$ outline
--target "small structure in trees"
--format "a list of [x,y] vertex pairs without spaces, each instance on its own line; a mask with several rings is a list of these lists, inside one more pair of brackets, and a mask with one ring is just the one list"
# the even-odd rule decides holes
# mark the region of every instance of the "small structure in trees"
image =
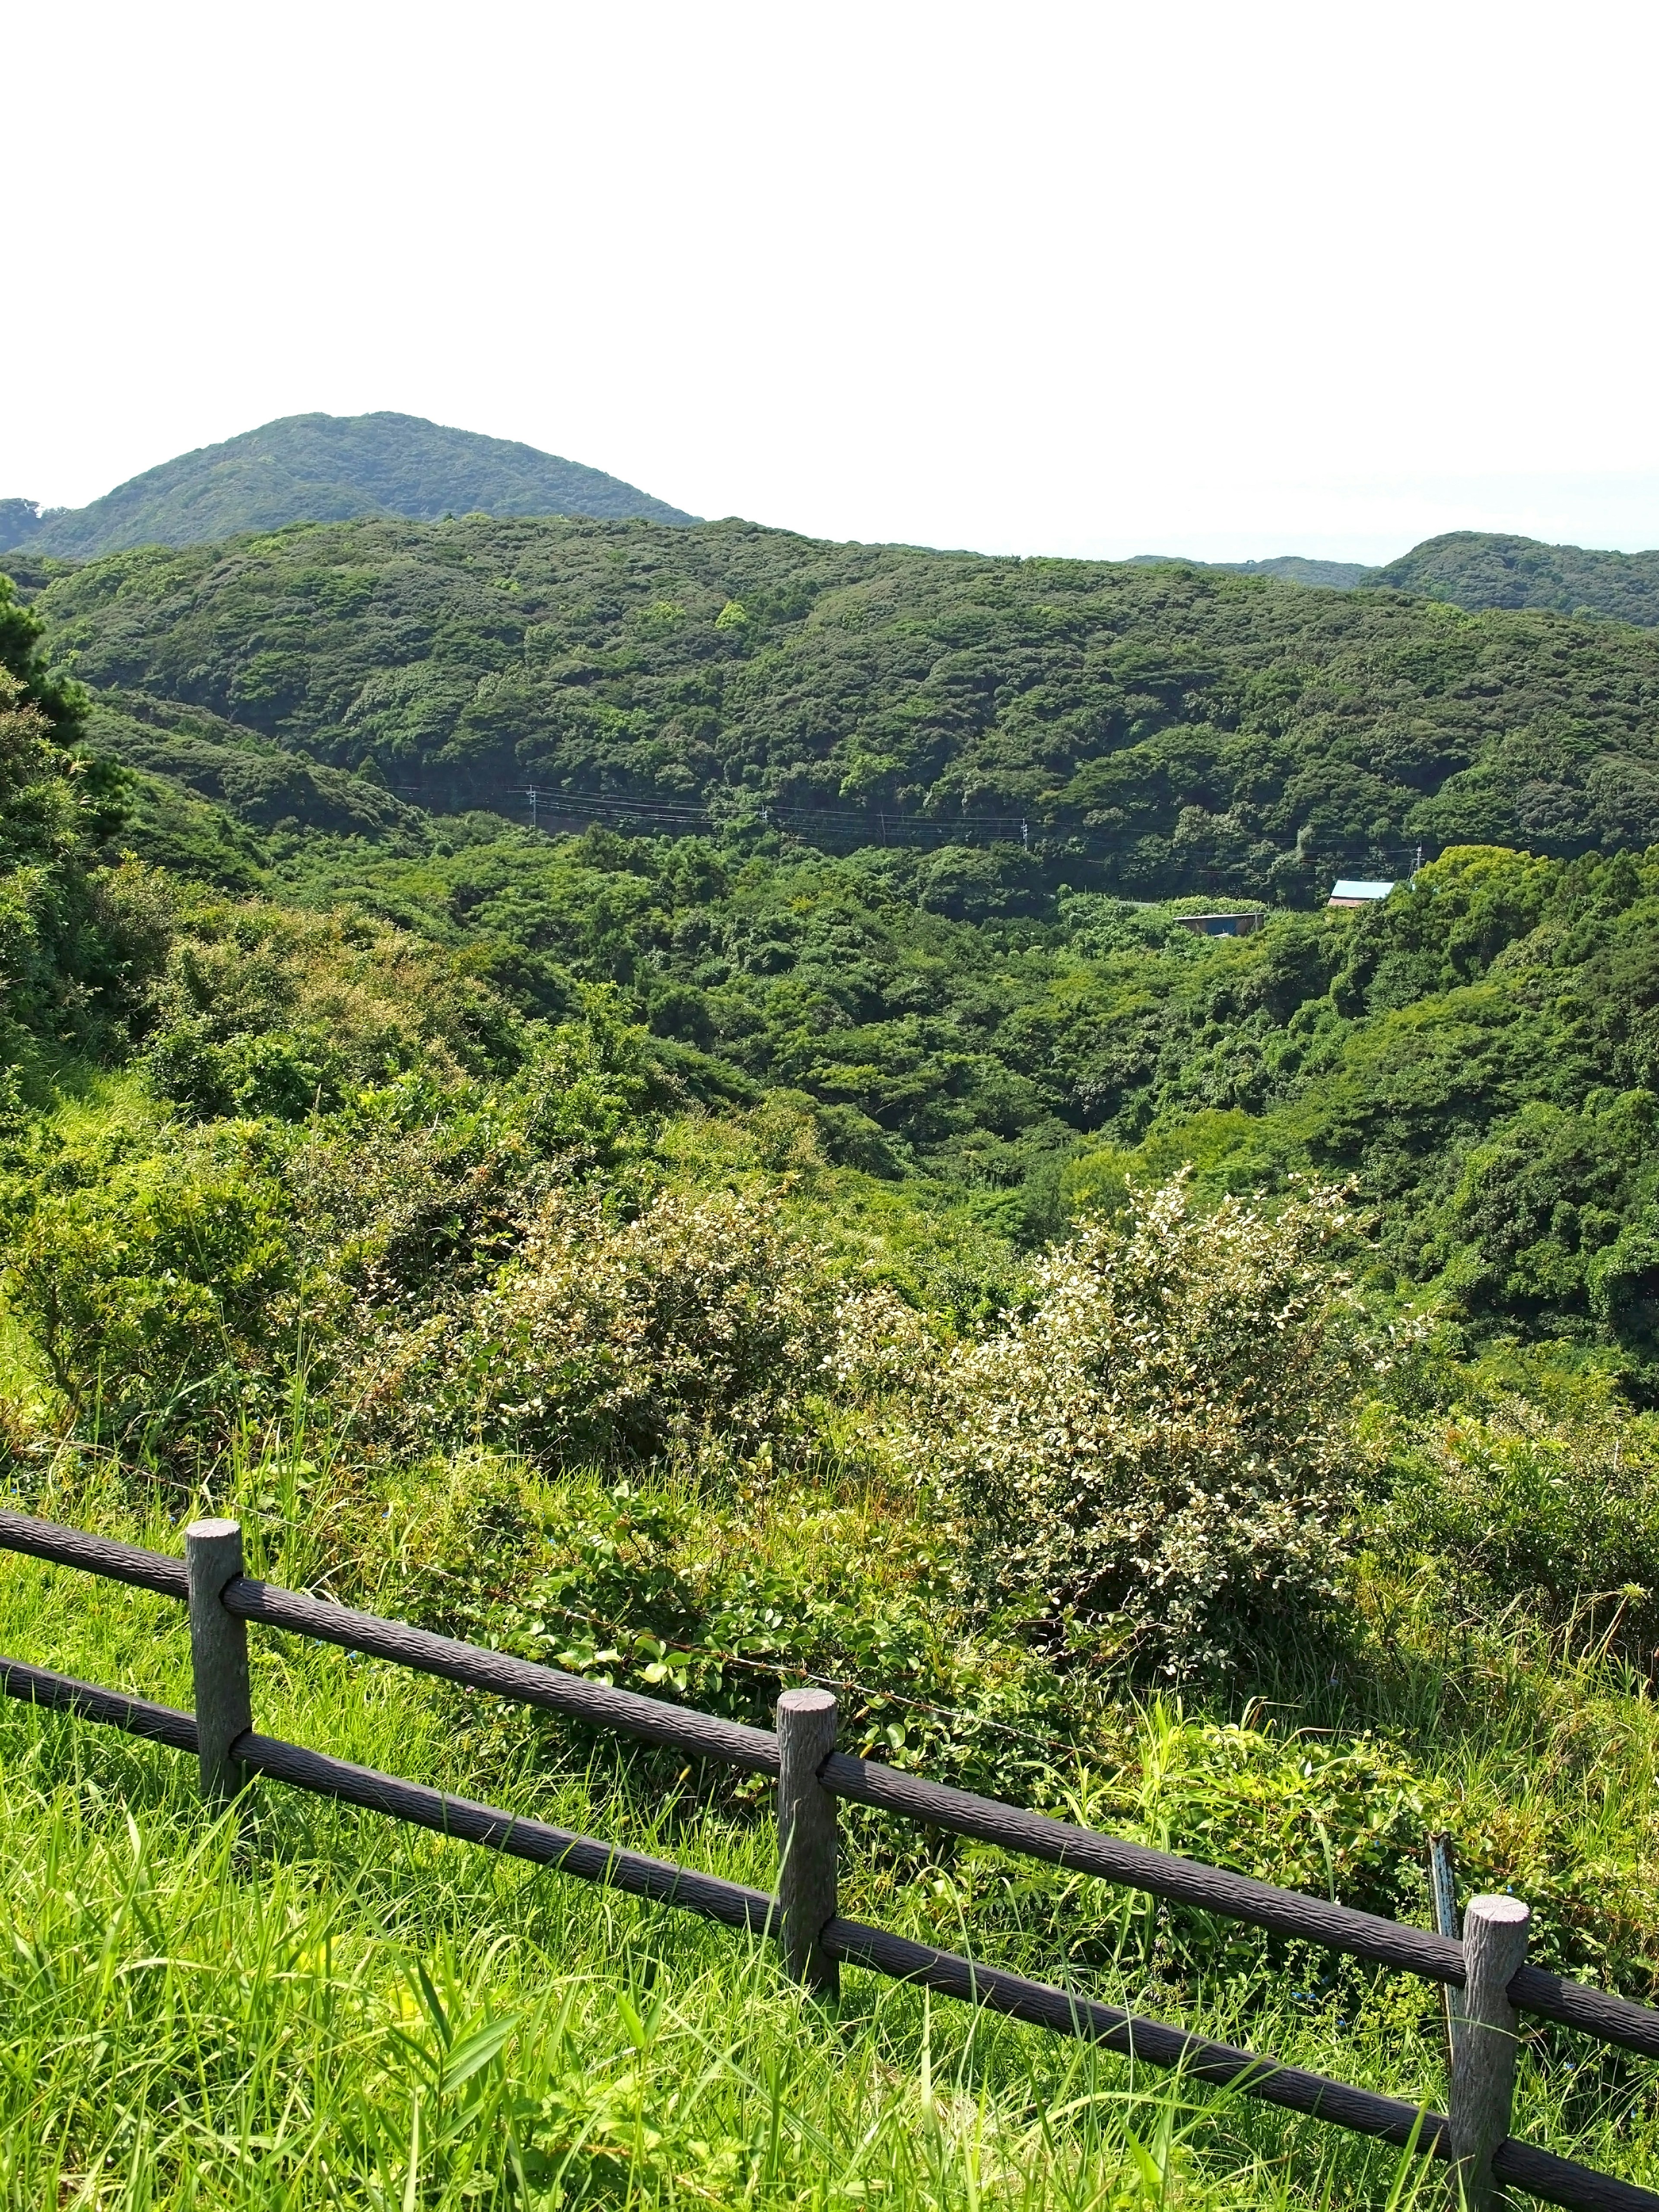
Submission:
[[1261,926],[1267,916],[1258,911],[1245,911],[1238,913],[1180,915],[1176,918],[1181,927],[1194,933],[1208,936],[1243,936],[1253,933]]

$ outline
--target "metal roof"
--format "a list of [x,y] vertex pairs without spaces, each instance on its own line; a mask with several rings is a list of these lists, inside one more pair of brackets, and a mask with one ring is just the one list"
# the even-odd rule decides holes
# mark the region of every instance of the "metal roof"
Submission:
[[1333,899],[1363,901],[1376,901],[1386,898],[1395,887],[1393,881],[1373,881],[1340,879],[1335,884],[1330,895]]

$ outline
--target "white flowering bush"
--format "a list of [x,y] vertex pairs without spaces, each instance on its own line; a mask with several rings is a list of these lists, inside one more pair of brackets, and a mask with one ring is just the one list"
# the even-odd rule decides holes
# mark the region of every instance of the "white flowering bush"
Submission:
[[794,1426],[804,1393],[818,1387],[835,1326],[836,1289],[817,1249],[788,1226],[774,1194],[663,1192],[634,1218],[619,1218],[592,1189],[562,1185],[546,1194],[532,1214],[514,1255],[489,1285],[451,1311],[374,1338],[365,1404],[381,1422],[417,1419],[441,1435],[475,1434],[510,1439],[544,1463],[662,1455],[717,1444],[728,1455],[750,1452]]
[[1039,1263],[1025,1309],[939,1364],[918,1400],[906,1449],[955,1533],[965,1580],[988,1607],[1028,1600],[1055,1612],[1116,1617],[1171,1672],[1220,1662],[1278,1616],[1316,1605],[1329,1591],[1351,1485],[1351,1407],[1369,1355],[1356,1303],[1332,1251],[1354,1228],[1340,1194],[1304,1186],[1273,1207],[1232,1200],[1201,1213],[1180,1178],[1139,1202],[1124,1222],[1089,1225]]

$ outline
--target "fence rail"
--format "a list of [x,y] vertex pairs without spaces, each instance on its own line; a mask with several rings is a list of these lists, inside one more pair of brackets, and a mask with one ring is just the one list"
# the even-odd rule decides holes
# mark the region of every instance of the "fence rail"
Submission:
[[[833,1994],[840,1964],[854,1964],[1370,2136],[1455,2163],[1470,2207],[1489,2206],[1505,2186],[1583,2212],[1659,2212],[1659,2196],[1508,2136],[1518,2008],[1646,2057],[1659,2057],[1659,2012],[1522,1963],[1527,1911],[1512,1899],[1472,1899],[1461,1942],[1003,1804],[834,1750],[835,1699],[821,1691],[785,1693],[775,1734],[600,1684],[260,1582],[240,1572],[240,1531],[232,1522],[193,1523],[183,1560],[0,1509],[0,1547],[179,1600],[190,1607],[197,1711],[194,1716],[10,1659],[0,1659],[0,1687],[8,1696],[111,1726],[197,1757],[210,1802],[257,1775],[780,1940],[791,1972],[822,1995]],[[836,1895],[836,1802],[845,1798],[927,1825],[1413,1974],[1460,1993],[1450,2113],[1443,2115],[1191,2033],[841,1916]],[[775,1896],[261,1735],[251,1727],[245,1636],[249,1620],[283,1630],[779,1780],[781,1881]]]

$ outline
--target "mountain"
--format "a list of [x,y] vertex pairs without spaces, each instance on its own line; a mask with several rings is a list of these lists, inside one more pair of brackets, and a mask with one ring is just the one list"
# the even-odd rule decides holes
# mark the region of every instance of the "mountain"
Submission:
[[1501,533],[1460,532],[1425,540],[1392,562],[1378,567],[1285,556],[1232,563],[1200,563],[1170,556],[1133,556],[1133,566],[1173,565],[1214,568],[1328,589],[1388,589],[1449,603],[1470,611],[1537,609],[1565,615],[1596,616],[1647,628],[1659,627],[1659,550],[1627,554],[1547,544]]
[[1132,556],[1131,566],[1190,565],[1219,568],[1232,573],[1263,575],[1316,588],[1346,590],[1357,587],[1375,572],[1360,564],[1285,555],[1235,562],[1211,563],[1186,563],[1178,556],[1158,555]]
[[1349,589],[1357,586],[1368,573],[1361,564],[1286,555],[1227,564],[1235,573],[1267,575],[1279,580],[1319,588]]
[[1425,541],[1390,564],[1368,571],[1358,580],[1362,588],[1389,588],[1444,600],[1473,611],[1494,608],[1547,610],[1562,614],[1591,613],[1646,627],[1659,627],[1659,550],[1627,554],[1540,543],[1523,537],[1461,531]]
[[50,576],[33,595],[52,652],[97,690],[208,712],[214,745],[245,741],[372,776],[436,808],[524,811],[533,782],[539,811],[672,828],[759,815],[818,844],[1000,842],[1025,851],[1033,878],[1154,896],[1210,890],[1307,902],[1324,896],[1330,873],[1403,874],[1418,846],[1506,842],[1560,856],[1659,843],[1659,633],[1522,610],[1469,616],[1399,592],[1317,592],[1228,570],[1008,558],[822,542],[736,521],[696,525],[471,517],[435,524],[366,519],[180,550],[133,550]]
[[151,469],[80,509],[39,510],[25,499],[0,500],[0,547],[83,560],[141,544],[186,545],[252,531],[270,532],[299,521],[330,521],[370,514],[434,520],[447,514],[575,514],[685,525],[692,517],[605,473],[514,441],[495,439],[389,411],[349,417],[310,414],[281,419],[220,444],[197,450]]

